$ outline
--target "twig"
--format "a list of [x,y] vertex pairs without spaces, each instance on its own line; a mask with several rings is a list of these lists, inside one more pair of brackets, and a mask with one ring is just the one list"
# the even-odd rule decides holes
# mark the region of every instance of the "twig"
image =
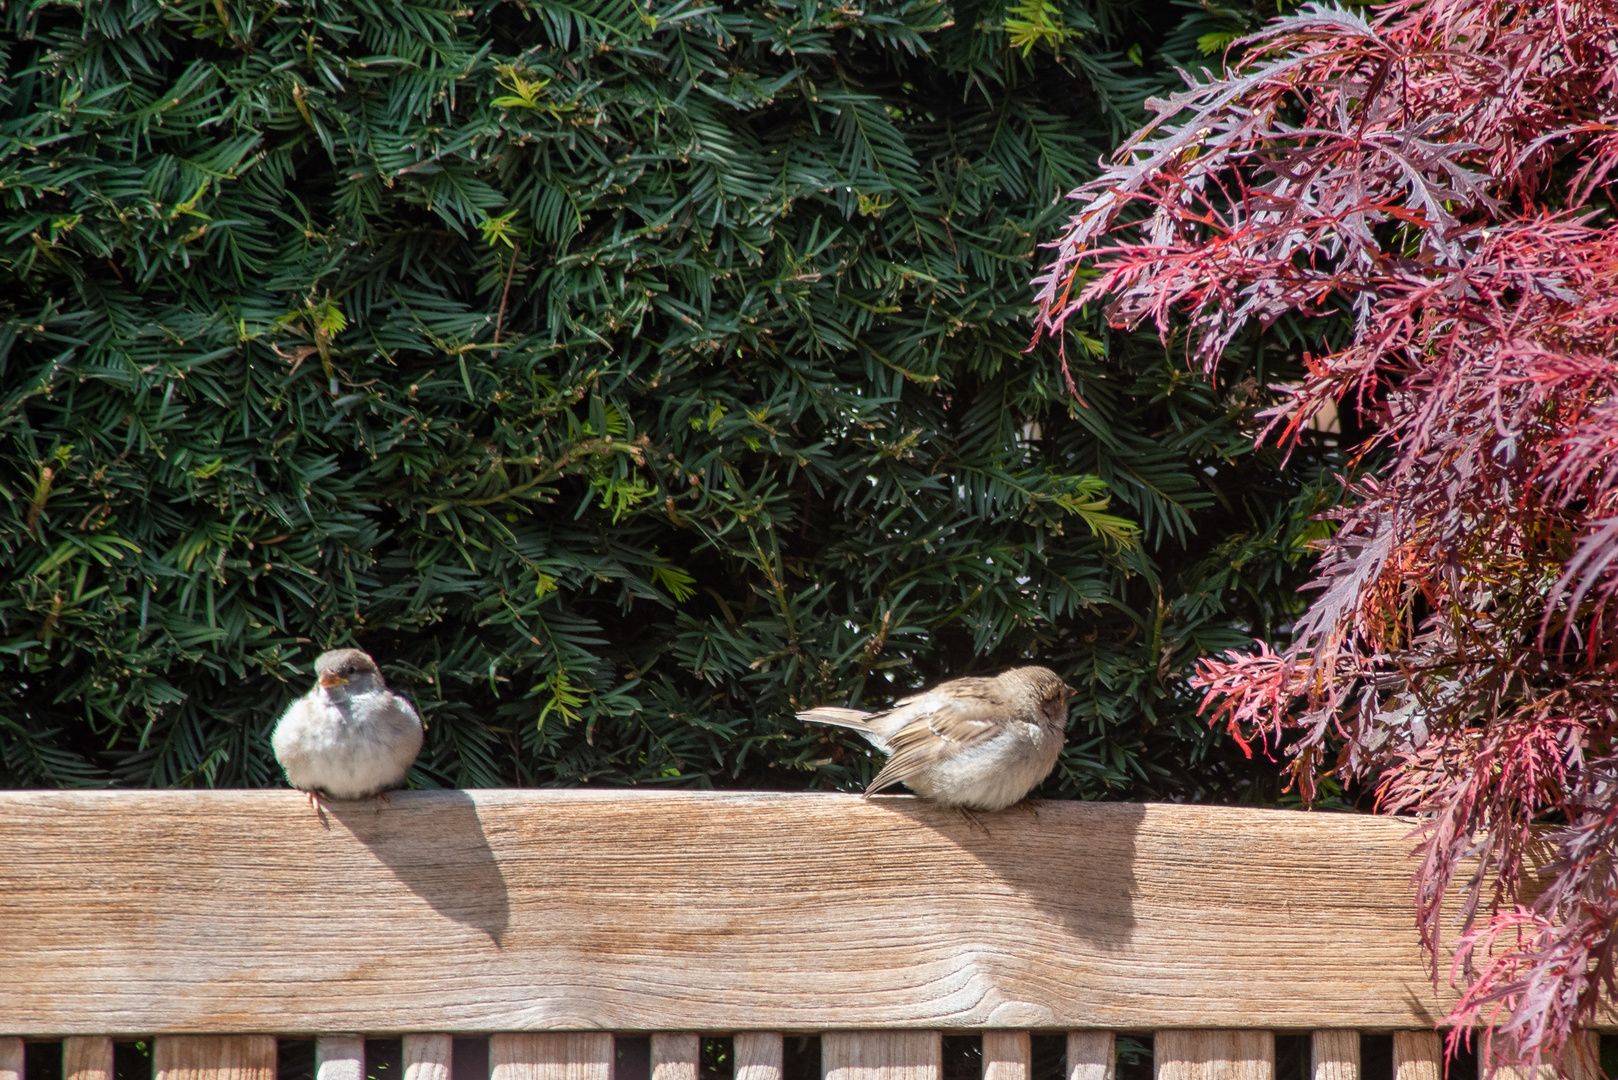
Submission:
[[513,250],[502,294],[502,299],[497,318],[497,322],[492,345],[498,346],[503,325],[503,320],[516,261],[520,245],[513,243]]

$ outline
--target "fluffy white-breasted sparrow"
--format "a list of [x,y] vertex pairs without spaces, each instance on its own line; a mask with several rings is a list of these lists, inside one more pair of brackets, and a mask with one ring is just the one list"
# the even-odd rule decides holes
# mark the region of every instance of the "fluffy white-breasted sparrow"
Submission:
[[866,797],[901,781],[920,796],[965,810],[1000,810],[1021,800],[1052,771],[1064,743],[1068,700],[1075,692],[1047,667],[1031,666],[1009,670],[995,677],[968,677],[952,680],[898,702],[892,709],[874,713],[835,707],[814,708],[797,714],[802,720],[854,729],[890,757],[865,792]]
[[312,801],[323,795],[338,799],[356,799],[374,795],[402,784],[423,743],[422,723],[409,701],[389,690],[373,659],[358,648],[324,652],[315,662],[318,684],[285,711],[272,736],[273,749],[292,786],[310,793]]

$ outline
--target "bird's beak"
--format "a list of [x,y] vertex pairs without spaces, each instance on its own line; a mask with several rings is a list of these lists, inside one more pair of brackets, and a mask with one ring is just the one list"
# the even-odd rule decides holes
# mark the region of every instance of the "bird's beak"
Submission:
[[325,689],[331,689],[349,681],[342,676],[329,672],[321,675],[319,679],[319,685]]
[[1064,700],[1069,700],[1077,694],[1077,690],[1064,684],[1063,688],[1065,692]]

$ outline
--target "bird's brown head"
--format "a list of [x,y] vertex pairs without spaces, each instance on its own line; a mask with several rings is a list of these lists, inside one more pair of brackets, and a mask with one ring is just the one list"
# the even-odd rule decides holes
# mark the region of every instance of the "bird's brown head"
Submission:
[[373,680],[380,683],[381,677],[376,664],[369,655],[359,649],[341,649],[326,652],[320,655],[315,662],[315,669],[321,687],[329,690],[358,680],[368,682]]
[[1055,729],[1065,729],[1068,717],[1067,704],[1076,691],[1064,683],[1056,673],[1042,666],[1029,666],[1006,672],[1001,679],[1013,680],[1018,683],[1038,702],[1040,715],[1045,725]]

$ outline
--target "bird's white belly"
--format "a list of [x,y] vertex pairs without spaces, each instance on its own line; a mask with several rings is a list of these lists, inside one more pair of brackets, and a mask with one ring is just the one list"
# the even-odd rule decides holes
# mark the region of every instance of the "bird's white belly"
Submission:
[[297,701],[273,734],[275,754],[283,763],[289,782],[298,789],[322,791],[337,799],[361,798],[401,784],[422,742],[418,726],[413,739],[365,721],[363,709],[352,709],[347,717],[317,693]]
[[967,749],[947,760],[938,763],[921,775],[906,780],[906,784],[919,794],[944,804],[986,811],[1003,809],[1019,801],[1051,771],[1061,750],[1062,741],[1059,737],[1041,732],[1029,725],[1022,725],[1027,731],[1008,730],[977,746]]

